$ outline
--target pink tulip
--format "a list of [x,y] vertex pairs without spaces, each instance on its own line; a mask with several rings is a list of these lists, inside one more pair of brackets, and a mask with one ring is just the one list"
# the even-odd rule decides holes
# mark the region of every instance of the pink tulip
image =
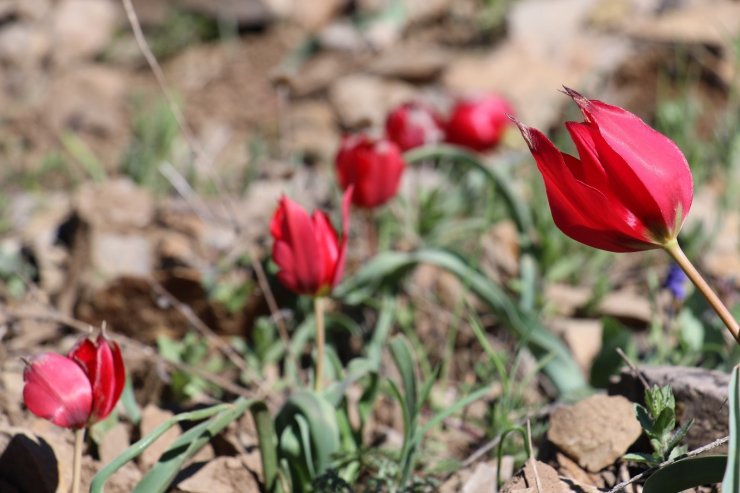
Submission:
[[408,102],[397,107],[388,114],[385,124],[386,134],[389,139],[398,145],[403,152],[413,148],[442,141],[444,137],[444,125],[440,116],[432,108],[417,102]]
[[100,335],[95,342],[86,338],[80,341],[66,357],[55,353],[43,353],[30,360],[24,371],[24,383],[23,395],[24,403],[33,414],[48,420],[61,427],[78,429],[86,427],[107,417],[117,404],[125,383],[125,370],[120,350],[116,343]]
[[339,184],[345,190],[350,186],[354,187],[352,202],[356,206],[364,208],[373,208],[384,204],[394,197],[397,192],[405,166],[400,148],[392,141],[385,139],[374,140],[365,134],[345,136],[336,157],[336,167]]
[[343,274],[349,222],[349,208],[352,192],[351,188],[345,192],[342,203],[342,237],[339,239],[326,214],[321,211],[315,211],[310,217],[305,209],[286,197],[282,197],[273,217],[270,228],[274,240],[272,252],[272,258],[280,269],[277,275],[282,284],[295,293],[316,296],[326,296],[339,282]]
[[452,110],[446,126],[446,138],[447,142],[481,152],[487,151],[493,148],[499,143],[509,123],[507,115],[513,113],[510,103],[500,95],[488,95],[483,97],[464,99],[458,102]]
[[548,200],[555,223],[566,235],[589,246],[615,252],[627,252],[659,248],[676,238],[690,209],[693,196],[693,182],[689,167],[683,154],[671,140],[656,131],[635,115],[619,107],[609,105],[597,100],[589,100],[573,90],[565,88],[583,113],[585,122],[567,122],[566,127],[577,149],[579,158],[560,152],[542,132],[516,122],[536,161],[545,183]]

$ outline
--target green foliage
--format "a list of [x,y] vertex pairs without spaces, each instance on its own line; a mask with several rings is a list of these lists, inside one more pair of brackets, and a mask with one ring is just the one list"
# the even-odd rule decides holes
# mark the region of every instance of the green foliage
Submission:
[[142,101],[134,102],[135,113],[132,125],[132,134],[131,141],[120,165],[120,172],[129,177],[139,185],[149,187],[161,192],[169,189],[169,185],[158,169],[165,162],[172,159],[173,146],[179,133],[179,128],[176,120],[165,100],[161,99],[152,105],[147,105]]
[[173,9],[162,26],[147,33],[147,39],[154,56],[161,60],[177,53],[190,45],[219,38],[219,24],[210,17],[187,11]]
[[0,248],[0,275],[1,293],[12,298],[19,299],[26,293],[26,280],[32,280],[36,272],[35,267],[25,259],[23,257],[20,251],[16,251],[5,248]]
[[[197,366],[209,372],[218,374],[225,369],[225,361],[220,355],[211,354],[206,340],[200,337],[195,332],[188,332],[179,342],[166,336],[158,337],[157,344],[160,355],[165,358],[180,363],[184,363],[191,366]],[[183,371],[177,370],[171,374],[170,388],[177,401],[192,399],[197,397],[204,393],[214,396],[219,396],[222,391],[218,386],[208,382],[202,378]]]
[[624,456],[625,460],[645,463],[652,466],[686,453],[687,447],[678,445],[685,437],[693,422],[693,418],[675,431],[676,425],[676,403],[670,386],[666,385],[662,387],[655,386],[650,389],[645,389],[645,406],[634,404],[635,414],[643,430],[648,437],[654,450],[653,454],[628,454]]
[[727,461],[722,483],[722,491],[726,493],[740,493],[740,366],[735,366],[733,370],[728,392],[729,414],[729,426],[730,436]]
[[[680,493],[686,491],[690,491],[698,486],[714,484],[719,482],[727,462],[727,457],[722,455],[704,456],[686,458],[670,464],[658,470],[647,479],[643,487],[643,493]],[[735,493],[738,490],[725,490],[723,487],[722,492],[728,491]]]

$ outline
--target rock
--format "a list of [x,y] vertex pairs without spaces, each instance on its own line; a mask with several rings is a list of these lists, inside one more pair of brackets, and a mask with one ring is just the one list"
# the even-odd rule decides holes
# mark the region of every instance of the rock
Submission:
[[79,188],[74,198],[74,207],[81,220],[95,228],[120,232],[137,231],[150,225],[154,217],[154,204],[152,196],[149,190],[138,187],[128,179],[118,179],[99,183],[88,182]]
[[300,153],[304,156],[304,160],[325,162],[331,160],[336,153],[339,145],[339,141],[336,129],[334,113],[327,104],[317,101],[306,101],[293,104],[288,116],[287,145],[291,151]]
[[243,26],[248,26],[252,27],[263,26],[273,20],[274,14],[268,4],[261,0],[180,0],[180,5],[184,8],[190,10],[224,21],[235,22]]
[[126,78],[120,70],[97,64],[78,67],[74,70],[58,72],[51,82],[46,98],[44,118],[59,137],[69,131],[78,132],[87,132],[95,136],[110,137],[120,132],[121,127],[126,125]]
[[560,408],[553,412],[548,433],[548,439],[585,469],[592,472],[596,472],[612,464],[621,457],[641,434],[642,430],[634,415],[633,407],[630,401],[620,396],[594,395],[574,405]]
[[104,0],[62,0],[53,11],[51,18],[51,28],[54,50],[53,54],[55,62],[61,66],[71,63],[91,58],[101,53],[114,35],[121,14],[121,10],[116,2]]
[[636,18],[632,17],[625,19],[623,28],[626,33],[639,39],[671,43],[709,45],[719,47],[730,48],[733,40],[740,34],[740,3],[728,1],[716,1],[712,2],[703,2],[699,4],[677,9],[658,16],[645,16]]
[[653,309],[651,302],[645,294],[623,289],[624,290],[610,292],[602,299],[598,306],[598,310],[602,315],[616,318],[634,323],[645,325],[650,321],[653,314]]
[[428,22],[441,17],[447,14],[452,4],[452,0],[404,0],[405,8],[409,23],[421,23]]
[[108,232],[93,231],[91,235],[91,263],[95,275],[110,279],[121,276],[137,276],[146,277],[151,274],[153,266],[153,248],[150,240],[146,236],[138,234],[120,234]]
[[[543,462],[537,461],[534,467],[531,460],[528,460],[524,467],[514,478],[503,485],[500,493],[600,493],[600,490],[592,486],[579,483],[577,481],[566,478],[561,479],[556,470]],[[537,486],[536,476],[539,477],[539,489]]]
[[593,319],[582,319],[561,318],[551,321],[549,324],[556,333],[560,334],[570,349],[576,361],[586,374],[589,374],[594,359],[600,352],[602,345],[602,340],[603,326],[601,320]]
[[371,72],[381,76],[398,78],[409,81],[418,82],[428,82],[434,80],[444,69],[452,57],[450,53],[440,48],[426,45],[407,45],[398,46],[391,50],[385,50],[368,66]]
[[244,464],[239,457],[217,457],[211,460],[189,477],[177,485],[178,490],[188,493],[206,493],[236,491],[247,493],[260,493],[260,488],[253,474],[245,468]]
[[[478,463],[472,474],[465,483],[461,491],[463,493],[489,493],[496,490],[495,486],[497,466],[495,461]],[[501,477],[502,479],[510,478],[513,472],[514,461],[512,456],[504,456],[502,461],[503,465]]]
[[404,83],[393,81],[388,81],[376,76],[361,74],[352,74],[338,80],[329,88],[329,99],[343,126],[352,129],[357,129],[370,126],[380,127],[383,123],[386,115],[391,108],[413,98],[416,92],[412,86]]
[[[176,425],[168,429],[168,430],[142,453],[139,460],[143,469],[147,470],[153,466],[159,459],[162,454],[166,451],[173,441],[177,439],[181,434],[180,427]],[[164,410],[154,405],[149,404],[142,411],[140,427],[142,437],[151,433],[156,428],[173,416],[172,412]]]
[[115,424],[112,428],[106,431],[98,444],[98,451],[101,463],[107,464],[114,459],[128,448],[130,444],[130,438],[128,428],[121,422]]
[[50,53],[51,41],[47,30],[35,23],[20,21],[12,24],[0,30],[0,62],[4,65],[11,65],[22,68],[40,66]]
[[172,4],[171,0],[132,0],[132,4],[139,20],[142,26],[159,26],[165,23],[171,12]]
[[[723,372],[701,368],[673,366],[662,366],[652,367],[647,366],[639,368],[649,385],[670,385],[675,397],[677,405],[678,421],[684,423],[693,418],[695,421],[688,433],[684,443],[688,444],[691,449],[700,446],[722,437],[728,435],[728,410],[727,401],[730,376]],[[635,402],[643,402],[644,387],[629,369],[624,369],[609,387],[609,393],[621,395]]]

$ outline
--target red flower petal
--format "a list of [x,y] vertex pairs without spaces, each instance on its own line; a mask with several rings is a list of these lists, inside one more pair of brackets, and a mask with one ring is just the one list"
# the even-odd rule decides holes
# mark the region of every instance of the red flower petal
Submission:
[[23,395],[24,403],[33,414],[48,420],[61,427],[78,429],[87,425],[92,406],[92,388],[85,372],[75,361],[55,353],[43,353],[30,361],[24,372],[24,383]]

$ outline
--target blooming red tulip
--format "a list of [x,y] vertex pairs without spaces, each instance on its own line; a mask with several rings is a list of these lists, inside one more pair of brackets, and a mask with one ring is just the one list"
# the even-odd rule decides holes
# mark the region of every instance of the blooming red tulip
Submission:
[[638,117],[624,109],[595,100],[589,100],[576,92],[566,88],[567,94],[572,97],[583,113],[585,122],[567,122],[566,127],[577,148],[579,158],[560,152],[542,132],[516,122],[532,153],[542,174],[553,218],[556,224],[565,234],[578,241],[596,248],[617,252],[628,252],[658,248],[675,239],[691,206],[693,195],[693,181],[686,159],[680,150],[670,139],[654,130]]
[[417,102],[409,102],[401,105],[390,112],[386,119],[385,126],[387,137],[396,144],[404,151],[417,147],[442,141],[444,137],[443,123],[441,118],[432,108]]
[[496,95],[489,95],[484,97],[461,100],[454,106],[446,126],[446,140],[451,143],[477,151],[481,152],[489,150],[496,146],[501,139],[509,123],[507,115],[513,113],[510,103],[503,97]]
[[270,229],[274,240],[272,252],[272,258],[280,269],[277,275],[282,284],[295,293],[316,296],[328,295],[341,279],[343,273],[349,223],[349,206],[353,190],[349,188],[344,195],[342,203],[342,237],[339,239],[326,214],[321,211],[314,211],[312,217],[300,206],[286,197],[282,197],[273,217]]
[[362,208],[372,208],[382,205],[394,197],[398,189],[405,165],[400,148],[394,143],[386,139],[375,140],[363,134],[344,137],[336,158],[337,173],[340,186],[345,189],[353,185],[352,203]]
[[24,371],[24,381],[23,398],[26,405],[31,412],[62,427],[79,429],[99,421],[107,417],[116,405],[121,395],[125,381],[125,370],[120,350],[116,343],[100,335],[95,342],[86,338],[79,342],[66,357],[55,353],[43,353],[30,360]]

